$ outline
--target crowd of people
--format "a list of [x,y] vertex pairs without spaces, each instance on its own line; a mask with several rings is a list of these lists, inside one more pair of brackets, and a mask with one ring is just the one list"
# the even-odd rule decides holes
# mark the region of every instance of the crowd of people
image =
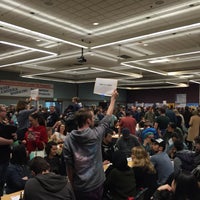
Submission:
[[[30,99],[26,101],[19,101],[15,107],[0,106],[0,195],[13,193],[24,189],[24,200],[44,199],[109,200],[121,200],[136,199],[143,194],[143,200],[163,200],[167,199],[194,200],[200,199],[200,108],[169,108],[165,105],[159,108],[153,107],[143,108],[134,106],[128,107],[115,104],[119,93],[115,90],[112,94],[109,106],[105,108],[99,107],[85,107],[79,103],[78,97],[72,97],[72,104],[59,114],[54,106],[50,106],[49,111],[45,108],[37,108],[36,104]],[[109,166],[104,172],[103,164]],[[131,160],[131,166],[127,163]]]

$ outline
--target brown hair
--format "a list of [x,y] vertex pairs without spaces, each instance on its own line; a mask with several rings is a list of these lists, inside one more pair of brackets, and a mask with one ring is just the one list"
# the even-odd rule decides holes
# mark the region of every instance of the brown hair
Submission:
[[152,163],[151,163],[149,155],[147,151],[141,146],[135,146],[137,147],[133,147],[131,151],[132,153],[132,159],[133,163],[132,166],[135,167],[143,167],[147,168],[150,173],[156,173],[155,169]]

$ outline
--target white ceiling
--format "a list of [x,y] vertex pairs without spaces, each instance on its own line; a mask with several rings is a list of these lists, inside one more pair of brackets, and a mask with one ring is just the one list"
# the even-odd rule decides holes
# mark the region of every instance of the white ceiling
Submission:
[[[193,82],[200,85],[200,0],[36,0],[32,1],[22,0],[0,0],[0,70],[18,72],[23,77],[35,79],[74,83],[94,82],[96,78],[111,78],[120,80],[117,87],[127,89],[137,89],[179,87],[184,87]],[[84,57],[87,62],[79,62],[82,48]],[[93,25],[96,21],[99,25]]]

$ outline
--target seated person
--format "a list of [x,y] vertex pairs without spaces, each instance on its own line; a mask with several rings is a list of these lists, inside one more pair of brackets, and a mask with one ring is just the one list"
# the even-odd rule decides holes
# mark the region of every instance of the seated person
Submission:
[[149,200],[157,188],[157,176],[156,171],[153,165],[150,160],[150,158],[148,154],[142,146],[137,146],[132,149],[132,156],[131,154],[133,164],[132,165],[132,169],[134,170],[136,182],[136,186],[138,190],[142,188],[148,188],[148,191],[146,192],[145,199],[147,199]]
[[44,200],[53,200],[57,199],[64,200],[75,200],[74,194],[71,186],[65,176],[61,176],[50,172],[50,167],[48,163],[44,158],[40,157],[34,157],[30,162],[30,168],[35,176],[27,181],[24,191],[24,200],[37,200],[35,199]]
[[25,147],[23,144],[19,144],[19,145],[13,147],[12,153],[12,157],[10,161],[10,163],[7,170],[6,179],[6,193],[8,194],[19,191],[24,189],[26,182],[30,177],[31,176],[31,172],[27,164],[27,156]]
[[[170,157],[171,158],[173,159],[174,157],[175,148],[174,147],[174,142],[176,141],[180,141],[180,138],[176,132],[174,132],[173,134],[172,132],[172,137],[169,139],[168,144],[166,147],[166,151],[165,149],[166,152]],[[181,143],[183,143],[185,151],[186,150],[188,149],[187,145],[183,142],[181,140]]]
[[110,162],[112,162],[112,158],[114,151],[114,147],[112,141],[112,134],[113,130],[109,129],[108,129],[105,134],[103,138],[102,145],[102,158],[104,163],[106,164]]
[[48,142],[45,148],[46,155],[44,159],[49,163],[50,167],[50,171],[56,173],[56,174],[65,175],[66,173],[65,165],[63,160],[62,158],[62,154],[60,155],[58,155],[58,152],[57,143],[53,142],[55,141],[52,141]]
[[196,178],[193,174],[184,172],[180,172],[182,173],[177,174],[172,182],[172,184],[170,185],[166,184],[159,187],[156,191],[151,199],[156,200],[199,200],[200,198],[199,190],[198,186],[198,182]]
[[194,152],[190,150],[185,150],[184,147],[183,142],[179,141],[175,141],[174,144],[175,153],[174,156],[174,173],[177,174],[181,172],[182,170],[191,172],[194,168],[195,167],[194,162]]
[[124,153],[120,152],[121,151],[116,151],[113,155],[113,165],[109,166],[107,173],[106,172],[107,175],[105,183],[105,190],[106,192],[109,191],[110,195],[111,196],[113,200],[124,200],[129,198],[127,197],[134,197],[136,193],[136,189],[135,176],[134,171],[129,167],[127,163],[127,159]]
[[195,150],[194,159],[194,164],[196,168],[199,164],[200,166],[200,136],[196,136],[194,139],[194,152]]
[[151,147],[152,143],[151,139],[155,138],[154,137],[154,133],[150,131],[151,132],[144,132],[146,133],[141,136],[143,137],[142,140],[143,141],[142,145],[144,148],[149,154],[149,155],[153,155],[154,153]]
[[152,147],[152,148],[155,153],[156,154],[152,155],[150,159],[154,166],[157,172],[158,178],[157,182],[159,186],[165,183],[170,175],[174,172],[174,169],[171,161],[168,155],[164,152],[165,148],[165,143],[163,139],[161,138],[157,138],[159,139],[152,139],[153,144]]
[[130,133],[129,129],[127,128],[123,128],[121,132],[122,134],[123,135],[119,138],[118,139],[116,143],[116,148],[120,151],[124,153],[127,157],[131,157],[131,149],[136,146],[140,146],[140,144],[136,136],[135,136],[131,134]]

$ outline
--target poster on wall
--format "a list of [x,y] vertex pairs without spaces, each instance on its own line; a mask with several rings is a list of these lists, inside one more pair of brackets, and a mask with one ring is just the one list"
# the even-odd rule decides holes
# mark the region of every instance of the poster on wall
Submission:
[[0,80],[0,96],[26,97],[30,97],[31,95],[31,91],[37,89],[39,90],[39,96],[43,98],[53,98],[53,94],[54,92],[53,88],[53,84],[46,84],[27,82],[14,81],[6,80]]
[[176,94],[176,103],[178,103],[185,104],[186,102],[186,94]]

